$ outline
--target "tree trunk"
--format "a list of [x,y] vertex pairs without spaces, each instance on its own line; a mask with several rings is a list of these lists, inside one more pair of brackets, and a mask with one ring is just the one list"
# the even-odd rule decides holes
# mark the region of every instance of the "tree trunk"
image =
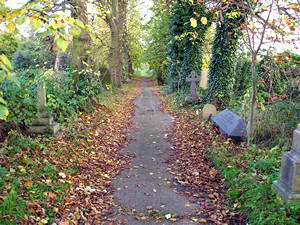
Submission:
[[121,80],[121,65],[122,61],[121,60],[120,43],[120,39],[119,32],[116,25],[112,23],[112,27],[115,27],[111,29],[111,61],[110,63],[112,84],[118,87],[119,87],[122,85]]
[[254,123],[254,110],[256,99],[256,83],[257,85],[256,76],[256,64],[255,66],[256,58],[256,53],[252,53],[251,74],[252,72],[252,93],[250,103],[250,110],[249,121],[249,125],[247,141],[247,143],[248,147],[251,143],[251,139],[254,133],[254,128],[255,130]]
[[131,58],[129,53],[128,44],[128,35],[127,31],[125,31],[124,36],[123,43],[122,41],[123,45],[124,56],[125,70],[126,76],[129,78],[131,78],[134,72],[132,65]]
[[55,61],[54,70],[56,72],[60,70],[61,66],[61,52],[58,48]]
[[[72,55],[71,68],[77,71],[74,74],[75,82],[78,81],[78,80],[80,76],[79,71],[83,70],[85,67],[83,61],[87,62],[88,58],[88,56],[86,52],[89,48],[90,46],[90,36],[88,32],[84,29],[82,29],[80,35],[77,37],[73,37]],[[74,10],[72,12],[72,17],[78,19],[80,19],[84,24],[88,24],[87,9],[87,5],[85,0],[76,0],[71,2],[71,4]]]
[[120,37],[121,32],[119,28],[119,7],[118,0],[112,0],[112,13],[111,17],[107,15],[107,16],[106,20],[109,25],[111,32],[111,59],[110,63],[111,73],[111,77],[112,85],[119,87],[122,85],[121,76],[122,69],[121,48],[121,35]]

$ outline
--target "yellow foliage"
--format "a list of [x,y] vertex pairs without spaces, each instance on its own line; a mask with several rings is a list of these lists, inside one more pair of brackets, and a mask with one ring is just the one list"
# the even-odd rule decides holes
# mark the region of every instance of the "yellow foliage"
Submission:
[[195,28],[196,26],[197,28],[197,20],[194,18],[190,18],[191,26]]

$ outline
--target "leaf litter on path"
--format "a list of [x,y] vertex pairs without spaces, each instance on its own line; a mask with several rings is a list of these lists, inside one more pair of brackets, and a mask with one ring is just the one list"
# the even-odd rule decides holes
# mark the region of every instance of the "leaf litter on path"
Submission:
[[[176,111],[172,109],[160,92],[156,91],[155,93],[162,102],[161,107],[164,111],[172,115],[174,118],[173,126],[168,129],[165,136],[173,146],[171,149],[172,153],[170,158],[164,161],[171,165],[169,171],[170,173],[175,175],[175,182],[180,185],[175,185],[177,191],[188,196],[191,202],[195,202],[201,206],[198,210],[197,217],[192,217],[192,221],[200,223],[227,224],[244,224],[244,217],[238,212],[233,211],[228,209],[228,203],[225,197],[225,186],[224,179],[219,175],[221,171],[215,170],[205,151],[206,148],[220,146],[226,141],[225,137],[221,137],[219,142],[215,138],[218,134],[217,129],[207,122],[203,122],[196,117],[193,109],[185,109]],[[231,142],[233,148],[239,148],[238,146],[234,146]]]

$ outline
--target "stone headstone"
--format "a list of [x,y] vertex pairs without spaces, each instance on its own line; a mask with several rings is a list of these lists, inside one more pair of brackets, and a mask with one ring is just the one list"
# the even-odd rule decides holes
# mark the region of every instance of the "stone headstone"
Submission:
[[32,126],[29,126],[27,130],[29,133],[40,134],[44,134],[48,133],[54,135],[58,133],[59,129],[59,125],[58,123],[54,123],[53,118],[47,111],[46,96],[46,86],[44,81],[38,83],[37,92],[37,116],[34,120]]
[[219,113],[213,116],[212,116],[211,120],[219,127],[220,131],[226,135],[228,137],[230,137],[237,140],[241,140],[243,138],[247,136],[246,125],[245,121],[237,115],[234,113],[226,109]]
[[38,115],[46,117],[47,115],[46,106],[46,89],[45,82],[39,82],[37,86],[37,105]]
[[272,187],[276,190],[278,194],[285,202],[289,202],[296,201],[300,202],[300,122],[297,128],[294,132],[293,137],[292,147],[292,151],[286,152],[284,153],[282,158],[280,176],[280,180],[274,182]]
[[202,120],[206,120],[210,118],[210,116],[213,116],[217,114],[217,111],[215,106],[211,104],[205,104],[201,112],[201,118]]
[[189,101],[193,101],[198,99],[197,92],[197,83],[200,82],[201,79],[200,78],[196,73],[195,71],[192,71],[190,75],[186,78],[186,82],[191,83],[190,90],[190,96],[185,100]]
[[200,87],[204,89],[205,91],[207,88],[208,84],[208,80],[209,70],[207,69],[205,70],[203,70],[201,74],[201,76]]

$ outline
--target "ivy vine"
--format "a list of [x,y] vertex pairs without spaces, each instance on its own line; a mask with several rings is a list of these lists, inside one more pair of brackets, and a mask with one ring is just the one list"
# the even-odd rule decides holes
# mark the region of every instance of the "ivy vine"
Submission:
[[210,63],[209,77],[207,94],[205,100],[207,102],[213,102],[217,104],[222,107],[228,104],[232,95],[234,79],[233,80],[234,66],[234,60],[236,57],[236,53],[239,46],[239,40],[241,36],[242,32],[239,28],[243,20],[242,16],[240,14],[232,13],[236,10],[231,8],[223,13],[219,20],[216,24],[216,34],[214,40],[213,46],[212,57]]
[[[201,74],[202,64],[202,49],[203,43],[207,29],[210,27],[213,16],[211,12],[205,10],[205,6],[202,4],[191,5],[189,1],[177,1],[173,6],[170,18],[170,26],[168,48],[168,85],[171,92],[180,87],[185,91],[188,90],[189,85],[186,82],[186,78],[193,70],[199,74]],[[197,26],[195,27],[191,26],[190,19],[193,18],[197,20]],[[206,23],[201,22],[201,18],[206,18]]]

